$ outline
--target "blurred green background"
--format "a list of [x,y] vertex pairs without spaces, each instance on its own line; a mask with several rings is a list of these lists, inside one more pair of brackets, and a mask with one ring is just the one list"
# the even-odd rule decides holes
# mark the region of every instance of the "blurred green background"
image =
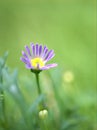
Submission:
[[[82,104],[88,102],[97,103],[95,98],[96,94],[96,0],[0,0],[0,54],[1,56],[7,49],[9,52],[7,63],[10,67],[19,69],[19,77],[25,80],[25,76],[29,75],[29,71],[25,69],[24,64],[20,61],[21,51],[24,50],[24,45],[29,45],[31,41],[35,43],[37,42],[48,46],[49,49],[54,49],[56,54],[55,58],[51,61],[58,63],[58,67],[62,69],[63,73],[68,70],[73,73],[76,83],[83,95],[81,96]],[[28,80],[27,76],[26,80]]]
[[29,1],[23,0],[9,0],[3,1],[5,0],[0,0],[0,55],[1,55],[7,50],[9,51],[8,64],[12,67],[18,67],[22,74],[25,70],[24,63],[20,62],[21,50],[25,49],[24,48],[24,45],[28,45],[31,43],[30,42],[46,44],[50,49],[54,49],[56,54],[55,60],[54,61],[58,63],[59,66],[65,68],[63,69],[67,69],[74,70],[79,78],[84,87],[89,86],[94,87],[95,82],[96,78],[95,76],[96,74],[96,1],[94,0],[39,0],[27,0]]
[[25,69],[24,65],[20,62],[21,50],[25,49],[24,48],[24,45],[30,44],[30,42],[46,44],[50,49],[54,49],[56,54],[55,61],[56,62],[58,62],[59,66],[64,68],[65,69],[71,69],[77,71],[77,76],[81,78],[81,82],[85,82],[84,86],[88,86],[88,85],[93,87],[94,82],[95,82],[96,56],[96,1],[94,0],[13,0],[0,0],[0,55],[2,55],[7,49],[9,52],[8,64],[12,67],[18,67],[20,71],[24,73]]

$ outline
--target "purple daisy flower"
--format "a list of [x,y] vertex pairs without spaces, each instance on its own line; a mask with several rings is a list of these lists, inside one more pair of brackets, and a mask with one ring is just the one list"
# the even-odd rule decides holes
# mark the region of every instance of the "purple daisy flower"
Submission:
[[31,69],[32,71],[35,70],[41,71],[42,70],[46,70],[57,66],[58,65],[54,63],[52,64],[48,64],[46,65],[47,62],[52,59],[55,55],[53,50],[47,50],[49,49],[45,46],[43,47],[42,45],[36,44],[31,43],[30,48],[27,46],[25,46],[25,51],[22,51],[22,57],[19,59],[23,62],[24,62],[27,69]]

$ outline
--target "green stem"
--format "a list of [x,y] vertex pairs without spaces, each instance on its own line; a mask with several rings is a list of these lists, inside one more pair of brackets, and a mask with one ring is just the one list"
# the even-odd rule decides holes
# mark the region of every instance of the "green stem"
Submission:
[[38,90],[38,94],[41,95],[41,90],[39,82],[39,73],[35,73],[36,77],[37,86]]
[[[37,73],[39,72],[35,73],[36,77],[36,79],[38,91],[39,97],[42,93],[41,88],[40,89],[39,77],[39,73]],[[43,101],[41,101],[39,106],[40,108],[40,110],[45,108],[46,107],[44,101],[44,99],[41,100]]]

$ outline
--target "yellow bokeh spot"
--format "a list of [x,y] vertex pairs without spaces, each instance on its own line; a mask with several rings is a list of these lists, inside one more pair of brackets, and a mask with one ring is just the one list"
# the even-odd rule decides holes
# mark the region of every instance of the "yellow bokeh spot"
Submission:
[[41,69],[41,67],[45,67],[43,66],[45,65],[43,60],[41,58],[35,57],[37,58],[31,59],[31,65],[35,68],[37,68],[38,64]]
[[73,72],[69,71],[66,71],[63,76],[63,78],[66,83],[70,83],[74,81],[74,76]]

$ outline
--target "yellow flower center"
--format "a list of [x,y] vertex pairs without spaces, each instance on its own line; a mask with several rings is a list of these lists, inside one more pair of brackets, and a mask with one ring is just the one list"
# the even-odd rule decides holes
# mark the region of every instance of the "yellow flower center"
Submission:
[[44,67],[45,63],[44,62],[41,58],[33,58],[35,59],[31,59],[31,65],[35,68],[37,68],[38,64],[40,68]]

